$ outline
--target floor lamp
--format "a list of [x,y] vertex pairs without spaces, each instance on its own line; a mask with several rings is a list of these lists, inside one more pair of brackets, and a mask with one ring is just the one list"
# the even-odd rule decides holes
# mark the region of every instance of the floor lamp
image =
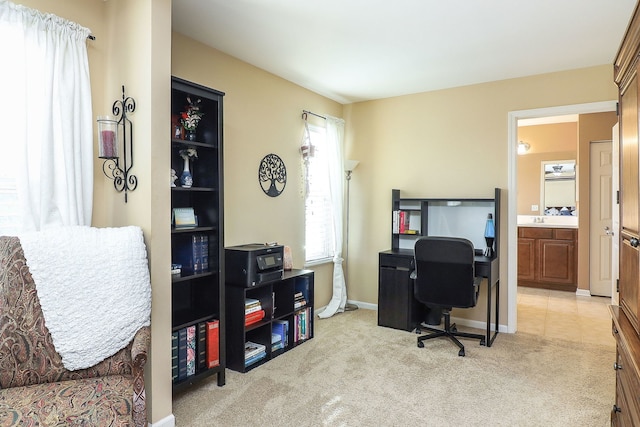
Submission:
[[[349,270],[348,269],[349,258],[348,254],[349,246],[349,221],[350,199],[350,185],[351,175],[353,171],[360,162],[356,160],[346,160],[344,164],[345,173],[346,173],[347,188],[346,211],[346,230],[345,253],[345,258],[346,260],[345,265],[346,269],[345,278]],[[353,311],[359,308],[356,304],[351,304],[347,302],[345,306],[345,311]]]

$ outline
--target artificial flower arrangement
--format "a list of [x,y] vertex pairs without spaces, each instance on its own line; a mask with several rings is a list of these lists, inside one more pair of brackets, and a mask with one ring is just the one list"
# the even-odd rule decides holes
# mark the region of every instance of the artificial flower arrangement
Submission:
[[191,99],[192,98],[188,97],[187,98],[188,105],[185,107],[186,111],[181,113],[181,122],[185,130],[190,131],[195,131],[204,113],[200,111],[200,107],[201,99],[197,99],[194,103]]
[[198,157],[197,150],[194,148],[186,148],[188,149],[183,149],[179,151],[179,155],[181,156],[183,160],[188,160],[193,159]]

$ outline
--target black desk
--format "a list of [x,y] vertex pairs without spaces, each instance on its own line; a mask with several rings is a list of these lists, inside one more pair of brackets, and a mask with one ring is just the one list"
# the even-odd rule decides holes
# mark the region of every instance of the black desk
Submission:
[[[386,250],[379,253],[379,285],[378,308],[378,325],[410,331],[415,329],[425,318],[426,312],[425,306],[414,299],[413,292],[413,280],[409,277],[414,268],[414,254],[412,249]],[[487,278],[487,309],[486,332],[486,346],[490,347],[498,334],[499,324],[499,261],[497,257],[491,258],[478,254],[475,258],[475,272],[477,277]],[[492,291],[495,285],[495,330],[493,336],[491,336]]]

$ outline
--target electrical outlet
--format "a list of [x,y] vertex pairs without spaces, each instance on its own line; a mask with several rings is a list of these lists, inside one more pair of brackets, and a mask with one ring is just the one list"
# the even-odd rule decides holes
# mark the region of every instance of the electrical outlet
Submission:
[[539,211],[539,206],[537,205],[531,205],[531,211],[535,212]]

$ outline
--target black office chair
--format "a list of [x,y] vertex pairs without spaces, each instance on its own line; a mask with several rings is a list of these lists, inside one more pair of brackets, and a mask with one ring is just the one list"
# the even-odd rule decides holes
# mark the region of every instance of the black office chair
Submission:
[[431,311],[440,310],[442,314],[438,317],[437,322],[444,316],[444,330],[437,329],[422,325],[421,327],[433,333],[426,335],[422,335],[417,338],[417,346],[423,349],[425,340],[445,336],[450,338],[459,348],[459,356],[465,356],[464,346],[456,337],[479,339],[481,345],[485,345],[485,335],[458,332],[455,323],[450,325],[450,309],[455,308],[470,308],[476,305],[481,278],[476,278],[474,272],[474,248],[472,243],[466,239],[449,237],[422,237],[415,242],[415,270],[411,275],[415,279],[414,288],[414,294],[416,299],[427,306]]

